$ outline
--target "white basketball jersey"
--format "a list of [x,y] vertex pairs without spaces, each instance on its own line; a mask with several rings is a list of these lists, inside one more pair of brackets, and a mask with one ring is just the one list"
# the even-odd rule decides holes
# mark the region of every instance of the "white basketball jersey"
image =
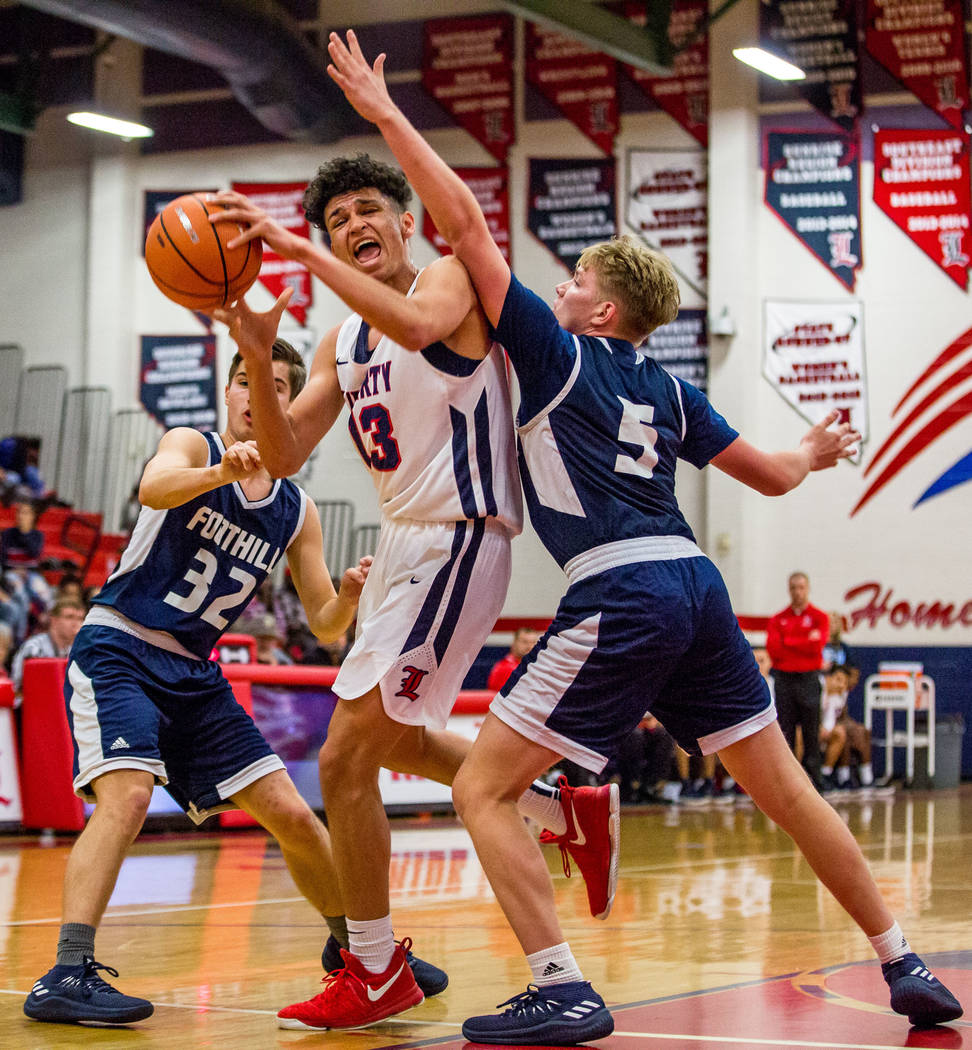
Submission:
[[350,409],[349,432],[374,480],[382,513],[392,519],[437,522],[493,517],[515,536],[522,529],[522,505],[505,354],[497,343],[481,362],[461,357],[439,342],[419,351],[408,351],[383,334],[373,351],[368,351],[369,326],[357,315],[350,316],[339,331],[336,350],[337,377]]

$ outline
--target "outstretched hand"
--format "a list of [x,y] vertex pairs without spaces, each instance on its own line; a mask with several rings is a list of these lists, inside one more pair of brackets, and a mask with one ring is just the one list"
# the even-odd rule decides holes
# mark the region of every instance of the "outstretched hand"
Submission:
[[272,359],[272,344],[276,337],[281,317],[289,302],[294,290],[291,285],[283,290],[270,310],[260,313],[252,311],[243,297],[227,307],[216,308],[209,312],[209,316],[225,324],[244,359],[264,357],[268,361]]
[[832,427],[840,417],[840,411],[834,410],[807,432],[801,440],[800,447],[809,454],[810,471],[815,471],[835,466],[839,460],[851,457],[857,453],[861,434],[852,428],[848,422]]
[[347,44],[342,40],[339,34],[330,32],[328,50],[332,63],[326,70],[344,93],[349,102],[362,117],[376,124],[396,109],[389,95],[383,74],[383,68],[386,57],[384,53],[379,54],[373,65],[369,65],[362,52],[354,31],[349,29],[346,34]]

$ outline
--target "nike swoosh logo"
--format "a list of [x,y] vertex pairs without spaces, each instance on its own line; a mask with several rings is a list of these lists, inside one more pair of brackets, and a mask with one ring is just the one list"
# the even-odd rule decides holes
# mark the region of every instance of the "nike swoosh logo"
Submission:
[[335,363],[337,364],[335,365],[345,365],[349,363],[349,359],[337,359]]
[[571,802],[574,819],[574,826],[577,837],[570,841],[572,845],[583,846],[586,842],[586,837],[583,831],[579,826],[576,815],[576,809],[573,808],[573,803]]
[[380,999],[391,987],[405,968],[406,963],[403,962],[397,972],[384,984],[377,989],[373,989],[370,985],[366,985],[368,997],[370,1001],[374,1002]]
[[420,584],[422,581],[419,579],[417,579],[413,576],[410,581],[411,584]]

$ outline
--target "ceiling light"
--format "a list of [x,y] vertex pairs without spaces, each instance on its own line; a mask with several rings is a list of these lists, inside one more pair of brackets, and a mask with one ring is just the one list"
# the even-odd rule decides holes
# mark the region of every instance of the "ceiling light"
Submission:
[[735,48],[731,53],[737,59],[776,79],[785,81],[805,79],[806,74],[798,67],[767,51],[757,47]]
[[67,120],[73,124],[119,136],[125,140],[150,137],[154,134],[153,130],[146,126],[141,124],[89,111],[78,111],[68,115]]

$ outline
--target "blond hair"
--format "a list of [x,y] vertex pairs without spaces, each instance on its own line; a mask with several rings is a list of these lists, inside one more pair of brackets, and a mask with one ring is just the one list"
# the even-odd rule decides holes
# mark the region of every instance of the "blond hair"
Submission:
[[595,273],[599,293],[614,303],[618,310],[620,323],[632,342],[639,343],[658,327],[674,320],[678,313],[680,293],[672,264],[666,256],[623,234],[609,241],[590,246],[581,253],[576,266]]

